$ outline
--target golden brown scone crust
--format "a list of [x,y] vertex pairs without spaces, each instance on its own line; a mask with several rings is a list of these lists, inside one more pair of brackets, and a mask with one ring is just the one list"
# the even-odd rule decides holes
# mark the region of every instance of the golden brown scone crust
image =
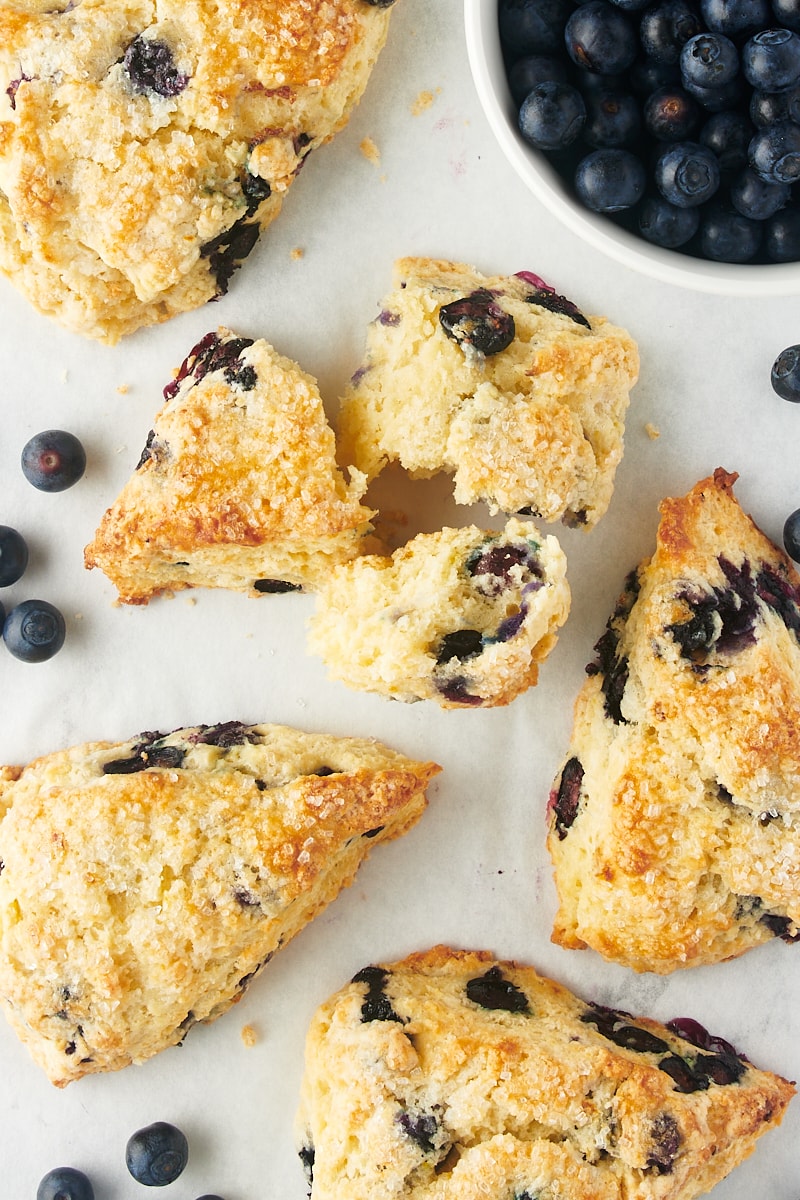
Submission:
[[597,648],[598,658],[577,700],[572,741],[551,798],[549,844],[560,902],[553,937],[572,949],[587,946],[636,970],[660,972],[727,959],[776,936],[795,941],[800,929],[800,580],[791,564],[739,507],[732,490],[736,476],[719,469],[684,497],[664,500],[655,554],[633,574]]
[[[343,398],[339,424],[343,462],[352,462],[371,479],[389,462],[398,462],[413,475],[452,472],[457,503],[487,502],[493,511],[515,513],[525,509],[545,520],[591,526],[605,513],[611,498],[615,471],[623,452],[624,422],[631,388],[638,378],[638,348],[629,334],[603,317],[585,317],[569,302],[532,282],[535,276],[485,276],[466,264],[407,257],[395,263],[392,292],[382,301],[381,312],[369,327],[365,356]],[[470,317],[459,323],[461,342],[448,335],[439,317],[444,307],[477,294],[479,311],[490,301],[489,325],[507,327],[511,317],[514,337],[504,349],[482,353],[469,333]]]
[[[693,1043],[658,1022],[587,1003],[518,962],[498,962],[491,954],[437,947],[393,963],[369,967],[318,1009],[309,1029],[297,1132],[302,1161],[313,1166],[312,1200],[375,1200],[375,1196],[431,1200],[484,1200],[488,1197],[545,1198],[549,1200],[689,1200],[711,1188],[753,1151],[758,1136],[779,1123],[795,1089],[791,1083],[740,1058],[732,1047],[692,1025]],[[679,1090],[693,1074],[697,1090]]]
[[36,307],[77,332],[111,342],[132,331],[200,305],[227,289],[229,276],[254,245],[259,232],[277,216],[284,197],[306,156],[342,128],[363,92],[385,38],[391,10],[359,0],[168,0],[157,5],[150,0],[24,0],[0,5],[0,267]]
[[570,592],[566,577],[566,559],[555,536],[543,537],[532,523],[512,518],[496,533],[471,526],[418,535],[391,556],[367,555],[335,569],[316,595],[317,608],[309,624],[308,649],[322,656],[331,676],[354,688],[405,701],[431,699],[445,709],[505,706],[538,681],[538,668],[552,650],[570,609]]
[[207,335],[189,355],[175,381],[164,390],[168,400],[157,416],[138,468],[104,516],[84,558],[87,568],[99,567],[115,585],[122,603],[143,604],[156,594],[194,586],[230,588],[253,593],[314,588],[326,579],[332,567],[361,553],[372,513],[358,502],[366,484],[356,471],[349,486],[336,465],[334,438],[314,379],[264,341],[238,338],[228,329]]
[[424,812],[426,784],[440,770],[435,764],[416,762],[372,740],[308,734],[282,726],[229,724],[182,729],[168,735],[147,733],[123,743],[96,742],[50,754],[23,768],[3,768],[0,778],[0,1002],[15,1031],[53,1083],[60,1087],[89,1073],[117,1070],[181,1041],[193,1023],[214,1019],[235,1002],[272,955],[350,884],[372,846],[407,832]]

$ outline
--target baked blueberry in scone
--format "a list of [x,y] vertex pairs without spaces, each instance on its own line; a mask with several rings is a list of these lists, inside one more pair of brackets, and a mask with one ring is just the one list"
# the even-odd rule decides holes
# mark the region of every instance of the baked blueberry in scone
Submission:
[[54,1084],[62,1086],[87,1074],[119,1069],[181,1042],[192,1025],[214,1019],[233,1004],[273,955],[346,887],[373,846],[406,833],[425,811],[425,789],[439,766],[413,760],[372,740],[307,733],[281,726],[233,722],[180,729],[168,734],[149,731],[122,743],[96,742],[49,754],[24,767],[0,767],[0,1005],[23,1043]]
[[317,592],[316,609],[309,623],[308,648],[323,657],[330,675],[351,687],[406,701],[432,699],[446,709],[505,705],[538,681],[538,666],[556,645],[556,633],[568,615],[570,600],[565,557],[555,537],[543,537],[531,523],[512,518],[497,533],[472,526],[417,535],[390,557],[367,555],[335,569]]
[[338,429],[346,458],[373,479],[389,462],[398,462],[412,475],[452,473],[455,501],[466,504],[484,500],[494,512],[527,512],[548,521],[562,520],[569,525],[593,526],[606,510],[612,494],[615,471],[623,452],[624,421],[631,389],[638,375],[638,350],[630,334],[599,316],[587,317],[535,275],[524,271],[512,276],[485,276],[466,264],[407,257],[395,263],[393,287],[368,331],[365,356],[342,400]]
[[374,1200],[377,1196],[429,1200],[556,1200],[691,1200],[715,1185],[752,1152],[760,1135],[779,1124],[795,1087],[780,1076],[755,1067],[728,1042],[711,1035],[693,1020],[679,1020],[667,1025],[582,1000],[528,966],[494,959],[493,955],[438,946],[395,963],[369,965],[317,1010],[308,1030],[297,1127],[298,1146],[313,1200]]
[[632,572],[602,636],[576,704],[572,739],[550,798],[548,842],[559,900],[553,938],[567,948],[589,947],[636,970],[666,973],[676,968],[718,962],[779,936],[789,943],[800,938],[800,580],[786,555],[775,547],[740,508],[732,492],[736,476],[719,469],[683,497],[664,500],[654,555]]
[[36,307],[77,332],[111,342],[132,331],[196,307],[226,291],[233,273],[253,249],[261,231],[277,216],[286,193],[309,154],[342,129],[363,92],[387,34],[391,7],[362,0],[248,0],[218,0],[213,5],[194,0],[83,0],[54,0],[50,3],[0,3],[0,268]]
[[99,567],[116,586],[122,603],[141,604],[161,592],[196,586],[229,588],[257,594],[313,589],[326,579],[332,567],[362,552],[372,513],[358,502],[366,484],[356,471],[348,485],[336,464],[334,438],[314,379],[264,341],[239,337],[226,328],[208,334],[192,350],[174,379],[164,390],[165,404],[156,417],[135,472],[104,516],[84,558],[87,568]]

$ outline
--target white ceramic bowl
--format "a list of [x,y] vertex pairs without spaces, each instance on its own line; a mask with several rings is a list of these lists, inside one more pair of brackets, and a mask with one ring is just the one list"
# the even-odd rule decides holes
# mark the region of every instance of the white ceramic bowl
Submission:
[[800,263],[759,265],[715,263],[654,246],[617,226],[612,221],[585,208],[572,197],[563,181],[543,156],[525,143],[517,130],[515,106],[506,80],[498,29],[496,0],[465,0],[465,25],[470,65],[478,95],[490,125],[506,157],[530,190],[575,233],[616,260],[649,276],[673,284],[718,294],[739,295],[800,295]]

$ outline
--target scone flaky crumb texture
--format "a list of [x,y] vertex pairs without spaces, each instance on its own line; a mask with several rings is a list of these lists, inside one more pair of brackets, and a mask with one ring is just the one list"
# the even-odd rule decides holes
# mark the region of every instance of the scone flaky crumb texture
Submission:
[[711,1188],[752,1152],[760,1135],[780,1122],[795,1087],[780,1076],[756,1068],[730,1045],[688,1020],[670,1027],[581,999],[528,966],[497,960],[490,954],[438,946],[398,962],[368,965],[316,1011],[309,1028],[297,1129],[299,1155],[311,1179],[311,1200],[483,1200],[487,1197],[520,1200],[690,1200]]
[[48,755],[23,768],[0,769],[0,1004],[15,1031],[53,1083],[60,1087],[89,1073],[116,1070],[180,1042],[194,1023],[212,1020],[232,1005],[275,953],[348,885],[372,846],[407,832],[424,812],[426,785],[440,768],[410,759],[372,740],[304,733],[284,726],[229,723],[181,729],[167,735],[148,731],[125,743],[94,742]]
[[732,490],[737,476],[719,468],[684,496],[663,500],[655,553],[632,573],[600,639],[576,704],[572,738],[550,798],[548,841],[559,899],[553,938],[567,948],[589,947],[636,970],[662,972],[729,959],[777,937],[792,943],[800,938],[800,579],[786,555],[771,543],[739,505]]
[[412,475],[424,477],[440,471],[452,474],[456,503],[486,502],[494,512],[516,513],[523,509],[545,520],[590,527],[605,513],[612,495],[615,472],[623,453],[625,415],[639,368],[638,348],[630,334],[601,316],[587,316],[538,277],[525,271],[509,276],[486,276],[464,263],[406,257],[395,262],[393,284],[369,330],[364,357],[342,399],[339,427],[342,462],[353,463],[372,480],[387,463],[398,462]]
[[363,92],[387,34],[391,8],[358,0],[220,0],[212,5],[196,0],[84,0],[80,3],[0,3],[0,268],[37,308],[80,334],[111,342],[132,331],[196,307],[226,291],[234,271],[254,248],[260,231],[273,221],[306,156],[340,131]]

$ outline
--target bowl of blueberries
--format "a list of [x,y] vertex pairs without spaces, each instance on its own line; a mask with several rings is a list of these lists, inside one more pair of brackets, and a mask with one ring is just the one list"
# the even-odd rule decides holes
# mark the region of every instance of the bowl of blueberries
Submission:
[[721,294],[800,294],[800,0],[464,0],[469,61],[479,98],[502,151],[532,192],[574,232],[616,259],[663,281]]

